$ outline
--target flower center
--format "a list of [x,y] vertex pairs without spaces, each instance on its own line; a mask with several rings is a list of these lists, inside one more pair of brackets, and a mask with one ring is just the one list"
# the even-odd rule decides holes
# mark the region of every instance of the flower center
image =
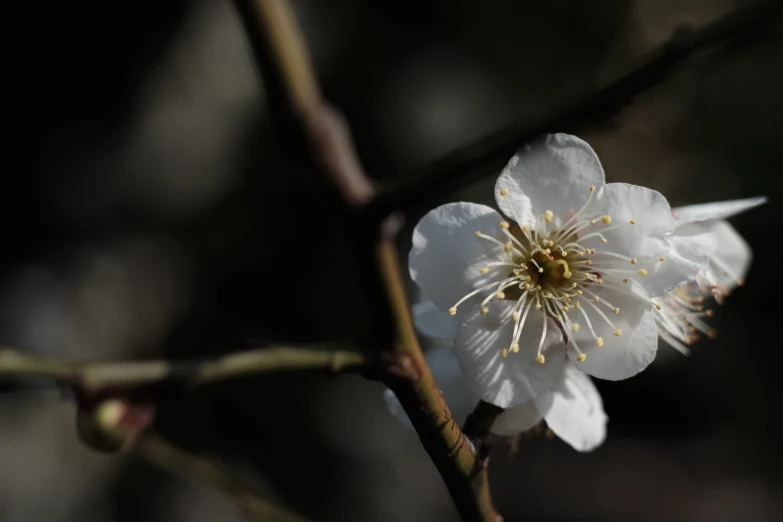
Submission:
[[[633,226],[637,222],[632,219],[627,223],[611,225],[612,219],[609,215],[586,217],[595,189],[593,185],[586,201],[580,210],[559,226],[552,225],[554,214],[550,209],[536,217],[534,227],[518,224],[523,222],[514,214],[515,224],[503,221],[498,224],[504,237],[499,239],[478,230],[475,235],[479,238],[497,244],[500,260],[479,268],[480,273],[488,274],[491,268],[502,267],[509,271],[498,271],[505,276],[471,292],[458,301],[448,312],[454,316],[462,303],[479,294],[488,293],[482,301],[480,310],[483,315],[489,312],[487,304],[493,299],[514,301],[511,315],[515,323],[511,346],[502,350],[502,355],[519,352],[519,341],[523,327],[533,307],[543,315],[543,328],[536,359],[542,365],[546,359],[542,352],[547,331],[547,317],[552,318],[578,353],[578,362],[586,361],[586,354],[580,350],[573,335],[567,335],[567,331],[578,332],[584,323],[598,347],[604,346],[604,339],[596,333],[597,321],[607,324],[616,337],[623,335],[606,313],[620,314],[620,309],[599,295],[607,287],[661,309],[659,305],[647,298],[633,292],[627,284],[632,276],[647,276],[647,268],[618,268],[617,264],[644,265],[663,262],[663,257],[652,260],[637,260],[614,252],[585,247],[587,239],[600,238],[601,243],[608,243],[604,233],[622,226]],[[600,223],[607,226],[595,231],[589,230]],[[499,194],[508,198],[508,189],[502,189]]]

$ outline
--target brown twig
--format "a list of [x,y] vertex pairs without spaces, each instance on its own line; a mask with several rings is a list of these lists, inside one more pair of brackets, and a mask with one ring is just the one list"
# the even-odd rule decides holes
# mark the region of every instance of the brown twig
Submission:
[[488,441],[492,425],[497,417],[503,412],[503,408],[494,405],[480,400],[472,412],[468,416],[463,428],[463,432],[473,444],[476,448],[479,455],[484,456],[488,455]]
[[217,464],[179,449],[157,435],[148,434],[141,437],[135,444],[135,450],[148,461],[187,480],[196,479],[224,493],[230,498],[246,513],[255,519],[278,522],[306,522],[308,519],[266,500],[256,489],[242,481],[228,470]]
[[572,132],[584,126],[602,121],[616,115],[643,93],[659,84],[678,71],[687,60],[700,52],[739,37],[755,34],[761,26],[779,15],[783,4],[780,0],[764,0],[737,10],[699,29],[683,26],[676,30],[671,39],[650,53],[634,68],[597,92],[590,92],[551,114],[534,121],[516,122],[456,151],[417,171],[389,184],[375,200],[369,213],[377,221],[393,211],[412,207],[428,199],[434,188],[442,193],[468,185],[486,174],[480,167],[508,160],[521,145],[547,132]]
[[5,347],[0,347],[0,377],[43,377],[74,386],[84,391],[112,388],[135,388],[163,382],[180,382],[188,386],[199,386],[214,382],[252,375],[275,372],[312,370],[333,373],[362,371],[366,358],[357,352],[320,350],[288,347],[274,347],[238,352],[217,357],[178,361],[163,360],[108,362],[67,362],[29,354]]
[[[379,377],[395,392],[447,486],[463,519],[473,521],[500,521],[491,501],[484,462],[479,460],[452,417],[419,347],[410,316],[396,250],[392,240],[395,227],[387,219],[378,228],[354,236],[364,238],[354,248],[373,318],[379,325],[374,337],[388,342],[375,355],[383,363]],[[345,226],[362,227],[361,220],[355,219],[374,198],[374,188],[356,158],[348,129],[343,120],[322,101],[306,47],[287,0],[238,0],[237,4],[261,69],[272,110],[295,159],[308,158],[310,167],[336,197],[336,211],[345,217]]]

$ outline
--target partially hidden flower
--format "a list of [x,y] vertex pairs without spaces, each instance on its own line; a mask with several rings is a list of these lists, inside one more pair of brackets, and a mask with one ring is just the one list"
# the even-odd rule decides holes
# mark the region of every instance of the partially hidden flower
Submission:
[[524,403],[553,388],[567,360],[575,362],[578,369],[594,377],[617,380],[637,374],[655,358],[658,334],[653,297],[662,295],[698,273],[699,264],[677,254],[666,240],[676,227],[667,199],[652,189],[621,183],[605,184],[603,168],[589,145],[573,135],[548,135],[515,155],[500,175],[495,186],[495,199],[505,218],[488,206],[464,202],[446,204],[428,212],[415,227],[409,261],[410,273],[425,297],[461,322],[454,346],[464,376],[481,399],[506,409]]
[[766,197],[751,198],[686,206],[673,209],[676,228],[670,240],[673,246],[682,255],[702,264],[702,268],[693,280],[682,284],[667,294],[653,299],[662,309],[656,316],[660,337],[668,344],[684,354],[690,353],[687,346],[699,339],[700,335],[715,336],[717,332],[705,322],[705,318],[711,316],[713,312],[707,308],[710,296],[720,303],[736,287],[742,285],[752,259],[752,252],[748,244],[726,219],[727,218],[765,203]]
[[[505,410],[495,420],[491,429],[492,433],[503,436],[511,436],[528,430],[543,420],[556,435],[580,452],[592,451],[605,440],[607,419],[599,393],[588,376],[577,369],[573,363],[565,362],[555,380],[552,389],[526,402]],[[457,319],[440,310],[432,302],[423,302],[413,306],[413,317],[418,331],[435,342],[435,347],[426,352],[427,360],[455,419],[462,424],[480,399],[472,390],[463,377],[453,347],[452,340],[458,329]],[[398,400],[390,390],[386,390],[384,397],[391,411],[404,422],[410,423]]]

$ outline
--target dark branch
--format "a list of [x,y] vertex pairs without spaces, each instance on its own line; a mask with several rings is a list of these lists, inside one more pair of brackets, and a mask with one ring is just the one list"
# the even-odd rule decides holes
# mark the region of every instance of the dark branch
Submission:
[[[389,219],[371,224],[375,228],[353,236],[359,238],[353,246],[362,286],[373,321],[382,326],[373,328],[374,338],[383,343],[373,355],[383,366],[378,376],[394,391],[408,415],[422,442],[442,476],[463,519],[467,521],[495,522],[500,519],[494,508],[490,497],[486,470],[454,421],[420,349],[413,327],[396,250],[392,241],[395,227]],[[373,187],[356,157],[347,127],[342,119],[323,102],[306,48],[287,0],[236,0],[267,87],[272,112],[295,162],[308,157],[311,171],[337,199],[335,209],[341,216],[345,227],[366,227],[366,220],[355,219],[376,196]]]
[[336,374],[342,372],[357,372],[365,368],[365,359],[361,354],[349,351],[334,351],[287,347],[273,347],[251,350],[213,357],[179,361],[162,360],[101,362],[67,362],[29,354],[5,347],[0,347],[0,378],[15,377],[39,377],[51,379],[87,392],[108,389],[129,389],[161,383],[180,383],[190,386],[198,386],[219,381],[267,373],[291,371],[319,371]]
[[397,209],[409,208],[430,199],[433,189],[437,188],[440,193],[470,184],[485,173],[479,169],[495,162],[507,161],[521,145],[544,133],[571,131],[612,117],[634,101],[636,97],[662,82],[678,71],[685,62],[696,54],[736,38],[753,34],[764,24],[778,15],[783,4],[780,0],[765,0],[727,15],[710,24],[695,30],[689,27],[682,27],[676,31],[670,40],[652,52],[634,69],[597,92],[592,92],[573,102],[551,116],[532,122],[517,122],[453,153],[385,188],[373,204],[370,212],[374,219],[380,219]]
[[476,450],[480,456],[485,457],[488,452],[488,440],[492,425],[497,417],[503,412],[503,408],[493,405],[482,400],[478,403],[473,411],[467,418],[463,430],[464,434],[476,448]]
[[159,436],[149,434],[141,437],[135,446],[137,452],[152,463],[187,480],[198,480],[224,493],[236,503],[247,515],[257,520],[281,522],[307,522],[307,519],[294,512],[268,501],[254,488],[237,477],[228,470],[217,464],[186,452],[172,445]]

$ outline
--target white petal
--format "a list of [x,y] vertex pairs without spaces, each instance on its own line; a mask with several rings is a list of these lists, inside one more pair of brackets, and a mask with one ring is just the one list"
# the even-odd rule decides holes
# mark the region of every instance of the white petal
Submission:
[[[674,223],[667,200],[659,192],[643,187],[620,183],[612,183],[604,186],[597,196],[595,204],[590,207],[586,215],[595,218],[608,215],[612,221],[604,226],[601,219],[583,233],[579,242],[582,246],[597,249],[598,256],[594,262],[595,270],[605,279],[612,276],[605,273],[608,268],[630,270],[627,276],[642,285],[650,296],[661,295],[696,275],[697,266],[677,256],[676,252],[670,252],[671,246],[666,238],[674,231]],[[628,261],[610,257],[612,253],[638,260],[637,264],[631,266]],[[632,273],[640,269],[646,270],[646,276]],[[671,258],[670,262],[660,263],[660,257]],[[591,233],[604,236],[588,237]],[[609,252],[602,257],[601,252]]]
[[752,260],[752,252],[748,244],[728,221],[717,221],[710,224],[710,232],[719,246],[711,255],[710,265],[711,271],[718,277],[722,285],[730,289],[736,286],[746,275]]
[[485,401],[506,409],[528,401],[551,388],[564,360],[565,355],[561,333],[552,319],[547,319],[547,334],[544,341],[545,364],[538,364],[536,360],[537,352],[543,329],[543,313],[533,307],[529,313],[519,341],[520,349],[519,353],[509,353],[507,357],[502,357],[501,350],[511,346],[514,322],[511,318],[512,301],[492,301],[490,305],[490,312],[484,316],[475,311],[461,327],[455,341],[455,349],[465,378],[476,393]]
[[458,202],[440,206],[426,214],[415,227],[413,235],[413,245],[409,255],[409,269],[411,277],[420,287],[424,295],[445,311],[467,293],[489,282],[500,279],[508,270],[493,268],[486,274],[479,273],[479,269],[491,261],[507,260],[509,255],[498,245],[475,236],[475,232],[480,230],[485,233],[496,237],[502,217],[493,209],[486,206],[463,202]]
[[[440,388],[452,415],[459,425],[463,425],[468,415],[475,407],[479,400],[478,396],[472,392],[463,378],[453,349],[450,345],[442,344],[424,353],[436,382]],[[391,413],[410,427],[411,424],[399,401],[391,390],[385,390],[384,398]]]
[[457,333],[459,326],[459,322],[457,318],[440,309],[432,301],[426,301],[417,303],[412,306],[412,314],[415,327],[419,333],[430,338],[452,341]]
[[493,424],[491,429],[492,433],[502,436],[511,436],[528,430],[537,424],[544,418],[544,414],[548,411],[554,399],[553,392],[544,392],[537,398],[505,410],[497,417]]
[[679,228],[669,237],[668,241],[671,247],[664,257],[666,261],[660,262],[644,263],[637,266],[644,266],[647,270],[647,275],[642,277],[633,276],[645,289],[650,296],[661,296],[680,285],[684,281],[692,281],[707,270],[710,252],[716,251],[717,245],[714,237],[707,228],[698,224],[689,224]]
[[[586,361],[576,363],[578,353],[569,342],[568,358],[575,363],[578,369],[592,376],[609,380],[620,380],[633,376],[647,367],[655,357],[658,333],[654,317],[655,309],[653,305],[620,291],[601,285],[592,285],[591,290],[601,298],[613,306],[620,308],[620,312],[616,314],[609,308],[593,301],[586,293],[580,304],[581,309],[585,311],[597,336],[603,338],[603,345],[598,347],[581,312],[573,309],[567,313],[571,321],[580,324],[579,332],[574,335],[574,339],[582,352],[586,354]],[[644,290],[632,282],[624,285],[639,296],[645,296]],[[611,325],[596,312],[594,306],[599,308],[612,323]],[[622,336],[614,336],[614,328],[621,330]]]
[[583,452],[590,451],[601,445],[606,436],[606,424],[608,419],[604,411],[600,395],[589,377],[581,372],[571,363],[566,363],[563,370],[564,377],[552,394],[553,400],[545,416],[548,427],[560,438],[569,444],[578,451]]
[[[526,146],[512,158],[497,180],[495,187],[495,194],[498,205],[505,215],[516,221],[518,217],[522,224],[533,225],[535,216],[549,210],[554,211],[556,224],[568,218],[584,204],[590,193],[589,189],[593,184],[597,189],[604,185],[604,171],[597,156],[589,145],[577,137],[565,134],[544,135],[541,139]],[[508,196],[501,196],[501,189],[508,189]]]
[[678,224],[711,220],[724,219],[758,206],[767,202],[767,197],[756,197],[750,198],[684,206],[675,208],[671,211]]
[[[604,235],[609,243],[603,244],[598,237],[586,240],[584,246],[596,248],[599,252],[603,249],[634,258],[657,258],[669,251],[669,246],[665,238],[674,231],[675,225],[668,202],[665,197],[658,192],[648,188],[624,183],[609,183],[599,190],[586,215],[611,216],[611,225],[596,224],[585,231],[585,235],[611,228]],[[631,224],[632,219],[636,224]]]

